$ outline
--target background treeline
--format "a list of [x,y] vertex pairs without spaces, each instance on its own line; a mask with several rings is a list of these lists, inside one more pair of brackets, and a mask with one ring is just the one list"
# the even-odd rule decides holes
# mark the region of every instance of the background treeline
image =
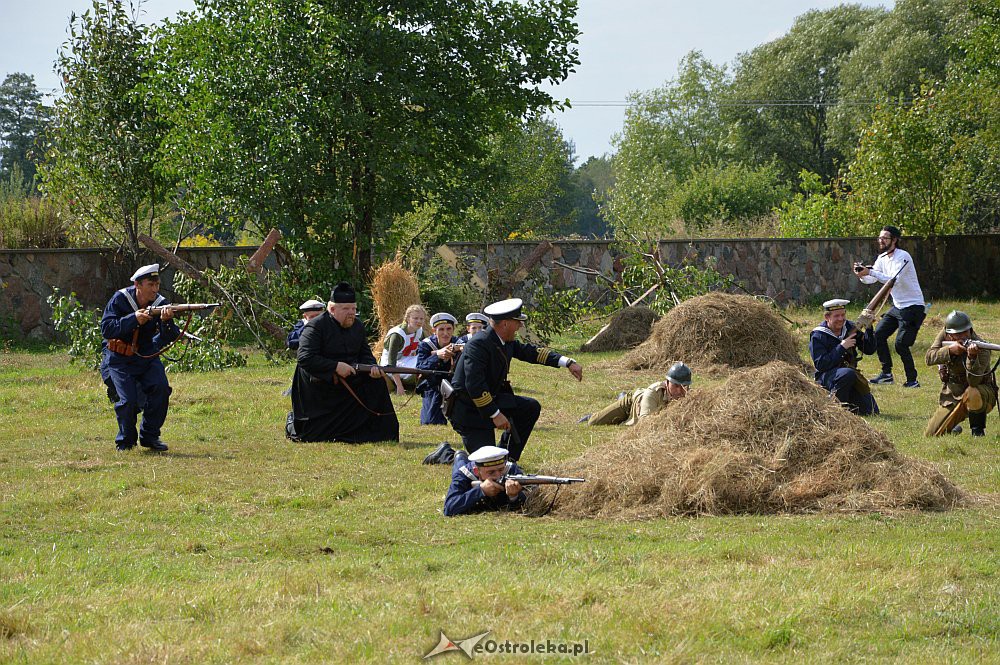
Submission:
[[787,34],[717,66],[695,50],[681,61],[677,77],[657,89],[634,93],[612,156],[593,157],[576,166],[573,146],[545,114],[561,105],[540,87],[566,78],[577,64],[575,2],[470,2],[303,3],[292,0],[197,0],[195,10],[155,28],[136,22],[134,6],[96,1],[84,15],[74,17],[57,65],[65,89],[52,108],[45,108],[30,76],[10,74],[0,88],[0,244],[111,244],[136,253],[141,232],[175,243],[251,240],[274,225],[310,264],[337,271],[365,272],[372,255],[413,250],[445,240],[500,240],[556,235],[616,235],[635,239],[676,234],[817,236],[867,234],[889,222],[915,234],[988,231],[1000,227],[1000,5],[990,0],[900,0],[891,11],[848,5],[801,15]]

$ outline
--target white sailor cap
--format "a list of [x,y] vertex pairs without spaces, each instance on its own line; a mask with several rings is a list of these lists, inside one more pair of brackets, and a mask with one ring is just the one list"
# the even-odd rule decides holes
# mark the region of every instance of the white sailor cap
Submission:
[[320,311],[326,309],[326,305],[322,302],[317,299],[311,299],[306,301],[299,306],[299,310],[304,312],[311,311]]
[[159,270],[159,263],[144,266],[135,271],[130,280],[134,282],[145,277],[158,276]]
[[489,317],[495,321],[510,319],[526,321],[528,316],[523,315],[521,311],[524,302],[519,298],[512,298],[490,304],[484,309],[484,313]]
[[829,312],[846,309],[846,307],[850,302],[850,300],[844,299],[831,299],[823,303],[824,311]]
[[465,315],[465,320],[466,324],[470,324],[475,322],[479,322],[485,325],[489,325],[489,321],[487,317],[483,314],[478,312],[473,312]]
[[449,322],[453,325],[457,325],[457,319],[452,314],[445,312],[438,312],[431,316],[430,320],[430,324],[432,328],[436,327],[440,323],[445,322]]
[[473,462],[477,467],[489,467],[498,466],[506,463],[508,455],[508,450],[494,446],[484,446],[471,453],[468,457],[469,461]]

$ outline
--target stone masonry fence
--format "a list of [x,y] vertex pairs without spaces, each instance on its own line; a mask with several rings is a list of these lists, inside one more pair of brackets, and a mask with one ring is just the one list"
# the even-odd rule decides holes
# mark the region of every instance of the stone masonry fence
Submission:
[[[845,297],[858,302],[868,300],[875,291],[869,286],[861,285],[850,269],[854,260],[870,263],[878,252],[873,238],[839,238],[835,239],[744,239],[666,240],[658,242],[661,261],[671,266],[708,261],[721,274],[734,276],[748,291],[770,297],[780,304],[806,304],[833,297]],[[112,249],[64,249],[60,250],[0,250],[0,328],[6,336],[45,340],[54,338],[50,309],[45,301],[55,287],[63,293],[75,292],[79,300],[88,307],[103,308],[113,291],[126,285],[134,266],[122,266]],[[912,254],[926,299],[1000,299],[1000,235],[923,237],[903,239],[901,246]],[[514,295],[528,299],[540,285],[546,291],[577,287],[589,298],[598,298],[607,292],[607,280],[562,266],[589,269],[614,280],[621,271],[621,262],[611,241],[553,240],[552,247],[512,289]],[[454,280],[474,279],[499,297],[507,279],[535,249],[538,243],[521,241],[502,243],[448,243],[448,247],[466,268],[466,273],[452,272]],[[186,248],[177,253],[200,269],[234,264],[238,257],[251,254],[256,247]],[[169,267],[161,275],[164,291],[169,295],[173,272]],[[266,267],[278,269],[272,255]]]

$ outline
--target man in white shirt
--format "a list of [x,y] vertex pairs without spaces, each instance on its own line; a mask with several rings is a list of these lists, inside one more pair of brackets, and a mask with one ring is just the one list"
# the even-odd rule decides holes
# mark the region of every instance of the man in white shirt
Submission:
[[899,248],[898,244],[901,233],[896,226],[886,225],[881,231],[877,239],[881,253],[870,269],[863,266],[855,266],[855,272],[864,284],[884,283],[896,276],[896,281],[891,291],[893,306],[882,318],[875,329],[877,344],[877,354],[881,363],[881,373],[869,381],[874,384],[891,384],[894,380],[892,372],[892,357],[886,340],[896,332],[894,347],[904,367],[906,388],[920,388],[916,369],[910,349],[915,341],[920,327],[926,315],[924,299],[918,280],[912,258],[906,251]]

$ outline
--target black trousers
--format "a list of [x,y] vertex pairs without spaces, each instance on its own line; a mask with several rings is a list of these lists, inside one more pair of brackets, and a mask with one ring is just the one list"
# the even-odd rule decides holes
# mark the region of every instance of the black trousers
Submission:
[[[534,427],[540,415],[541,407],[538,401],[528,397],[513,396],[514,406],[502,408],[501,412],[505,415],[515,428],[518,436],[514,437],[505,432],[501,438],[501,446],[508,450],[510,459],[514,461],[519,460]],[[491,421],[485,420],[489,427],[474,427],[453,422],[453,427],[461,437],[466,450],[470,453],[484,446],[495,445],[495,430]]]
[[903,365],[907,382],[917,380],[917,372],[910,349],[916,340],[917,334],[926,316],[924,305],[912,305],[901,310],[893,307],[884,315],[876,327],[875,332],[877,344],[877,354],[881,364],[882,372],[891,374],[893,363],[887,340],[892,334],[897,332],[894,343],[894,347]]

